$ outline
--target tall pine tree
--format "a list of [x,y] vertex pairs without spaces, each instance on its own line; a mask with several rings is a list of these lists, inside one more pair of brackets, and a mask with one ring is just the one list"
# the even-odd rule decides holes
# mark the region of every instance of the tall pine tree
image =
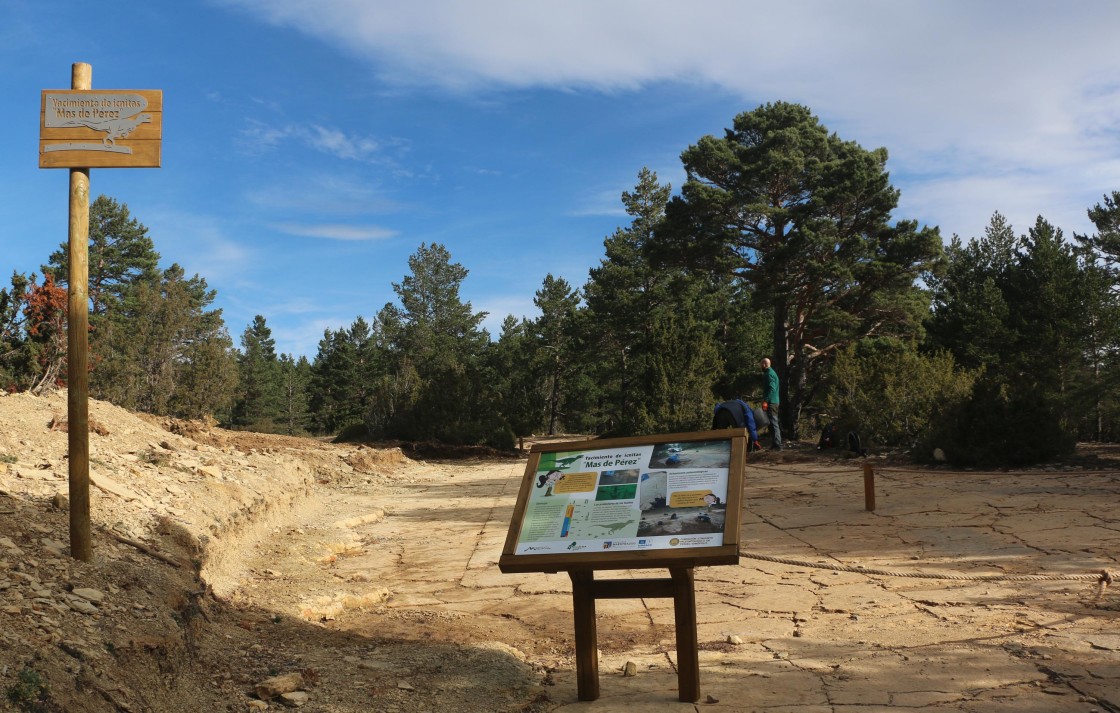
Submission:
[[282,382],[278,358],[275,349],[275,342],[263,316],[257,315],[241,336],[241,350],[238,357],[239,375],[238,398],[233,409],[233,425],[251,430],[269,432],[277,430],[282,419]]
[[656,255],[666,264],[682,260],[694,267],[738,277],[752,286],[755,298],[772,311],[771,358],[782,382],[783,428],[796,435],[796,421],[809,389],[810,377],[846,345],[863,337],[917,332],[927,305],[914,281],[936,266],[941,254],[941,240],[936,229],[920,229],[912,221],[895,221],[891,216],[900,195],[889,183],[886,149],[869,150],[831,134],[806,107],[778,101],[738,115],[723,137],[705,136],[681,154],[688,177],[680,194],[666,206],[666,229],[658,232]]

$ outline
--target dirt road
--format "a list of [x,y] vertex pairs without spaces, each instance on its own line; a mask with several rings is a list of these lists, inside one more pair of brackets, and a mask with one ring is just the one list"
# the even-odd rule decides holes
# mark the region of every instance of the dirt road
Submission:
[[[1098,568],[1113,567],[1120,544],[1120,517],[1094,507],[1120,494],[1120,478],[1115,473],[1078,470],[994,474],[879,468],[877,511],[865,511],[861,462],[799,460],[756,460],[748,475],[744,546],[753,554],[806,563],[799,566],[744,557],[739,566],[702,569],[697,576],[704,708],[736,710],[872,710],[879,708],[968,711],[992,710],[1103,711],[1120,709],[1120,643],[1117,594],[1095,587],[1091,577]],[[690,710],[676,700],[671,601],[661,600],[600,601],[601,699],[580,705],[575,698],[570,585],[565,575],[502,575],[496,567],[524,463],[517,461],[414,465],[380,488],[336,488],[263,543],[248,562],[246,581],[232,596],[260,607],[278,607],[358,636],[477,646],[482,641],[543,673],[551,686],[534,689],[530,669],[499,666],[509,681],[482,671],[460,672],[474,683],[531,692],[543,710]],[[637,677],[620,675],[627,661],[637,664]],[[632,577],[665,573],[621,572],[603,576]],[[444,678],[436,673],[424,685],[444,687]],[[918,579],[922,573],[960,579]],[[860,567],[898,575],[867,575]]]

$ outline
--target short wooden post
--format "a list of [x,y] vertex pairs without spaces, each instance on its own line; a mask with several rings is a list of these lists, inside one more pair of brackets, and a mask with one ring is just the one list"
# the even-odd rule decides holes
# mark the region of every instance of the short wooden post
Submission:
[[596,701],[600,696],[599,685],[596,616],[594,585],[594,572],[589,570],[577,571],[572,569],[569,573],[573,588],[573,605],[577,678],[577,692],[579,701]]
[[[71,556],[82,561],[89,561],[92,557],[89,480],[88,387],[88,285],[89,196],[90,182],[88,168],[71,168],[70,174],[68,244],[68,337],[67,406],[70,544]],[[72,67],[72,90],[87,90],[91,88],[92,67],[85,63],[74,63]]]
[[876,507],[874,481],[874,471],[873,464],[869,463],[864,463],[863,468],[865,503],[865,507],[867,511],[874,511]]
[[682,702],[694,702],[700,700],[700,683],[694,573],[693,568],[669,568],[673,582],[677,656],[678,662],[678,700]]

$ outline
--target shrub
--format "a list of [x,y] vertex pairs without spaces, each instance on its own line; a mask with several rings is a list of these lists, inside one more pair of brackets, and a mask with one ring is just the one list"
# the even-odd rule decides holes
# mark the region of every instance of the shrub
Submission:
[[17,682],[5,689],[8,700],[22,711],[30,713],[36,713],[48,710],[49,692],[43,677],[36,671],[30,668],[24,668],[18,675]]
[[920,353],[911,345],[894,341],[856,343],[838,355],[832,368],[824,403],[830,418],[859,433],[865,445],[912,448],[918,445],[929,432],[932,424],[942,421],[955,406],[968,398],[976,373],[957,371],[952,354],[941,352],[928,355]]
[[517,438],[513,431],[508,425],[500,424],[493,427],[486,440],[486,445],[497,450],[506,451],[512,451],[516,449],[517,445]]
[[1004,382],[997,378],[986,376],[977,381],[968,399],[955,405],[946,418],[932,429],[926,444],[931,454],[933,446],[941,448],[950,462],[957,466],[1014,467],[1049,461],[1072,452],[1076,443],[1076,435],[1061,427],[1058,407],[1051,399],[1031,389]]
[[341,429],[337,436],[333,439],[332,443],[361,443],[371,440],[372,434],[369,428],[364,423],[359,422],[349,424]]

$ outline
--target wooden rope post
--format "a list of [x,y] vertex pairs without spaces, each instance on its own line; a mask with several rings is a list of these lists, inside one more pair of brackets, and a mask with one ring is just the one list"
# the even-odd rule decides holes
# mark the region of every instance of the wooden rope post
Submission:
[[863,466],[864,491],[865,499],[865,507],[867,511],[874,511],[876,507],[874,481],[874,472],[873,463],[865,462]]

